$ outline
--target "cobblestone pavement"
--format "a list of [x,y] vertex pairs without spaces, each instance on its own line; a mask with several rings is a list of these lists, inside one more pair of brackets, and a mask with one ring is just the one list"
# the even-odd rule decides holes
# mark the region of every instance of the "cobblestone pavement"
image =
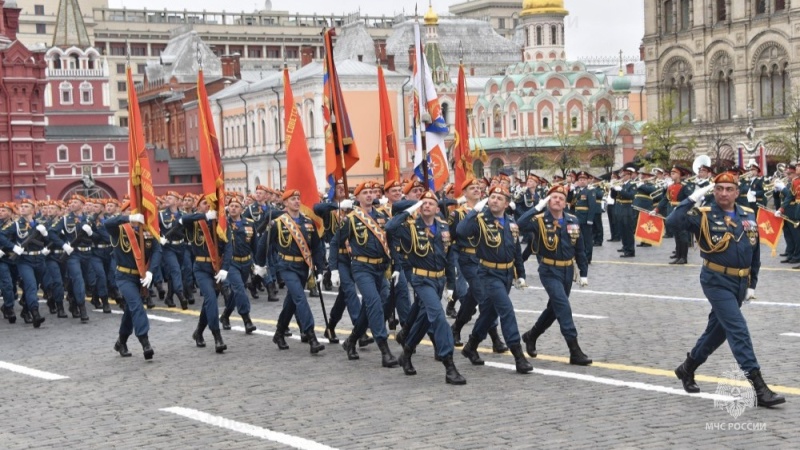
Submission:
[[[330,344],[320,355],[311,356],[306,345],[290,338],[290,350],[279,352],[271,340],[280,304],[265,302],[266,294],[254,301],[252,314],[260,334],[245,335],[237,314],[232,319],[234,330],[223,332],[229,351],[215,355],[211,335],[206,331],[207,349],[196,348],[191,338],[200,304],[187,311],[158,307],[149,314],[172,321],[151,320],[151,341],[156,351],[154,361],[145,363],[134,337],[128,342],[134,357],[121,359],[112,349],[121,316],[93,312],[87,326],[74,319],[58,319],[43,310],[47,320],[38,331],[29,325],[0,323],[0,382],[9,389],[3,399],[2,448],[288,448],[313,448],[314,443],[335,448],[437,448],[666,447],[789,447],[800,441],[800,356],[800,301],[796,295],[800,273],[765,252],[756,301],[744,308],[765,380],[788,398],[786,404],[774,409],[746,409],[738,418],[715,406],[713,395],[735,360],[725,344],[698,371],[698,381],[705,396],[686,396],[672,373],[703,330],[709,309],[698,283],[700,254],[691,251],[689,266],[666,266],[672,242],[659,247],[637,249],[637,258],[620,260],[616,251],[620,244],[606,242],[596,249],[587,288],[574,288],[571,300],[583,349],[596,362],[590,367],[569,366],[567,346],[555,325],[539,341],[540,357],[531,361],[536,370],[529,376],[514,373],[512,356],[492,354],[487,340],[482,344],[487,367],[473,367],[457,352],[455,362],[469,383],[465,386],[445,385],[443,365],[434,361],[430,342],[423,342],[414,360],[419,375],[407,378],[400,369],[381,369],[379,350],[373,345],[361,350],[361,360],[349,362],[340,346]],[[529,290],[512,292],[521,331],[530,328],[547,302],[536,274],[536,261],[527,263]],[[48,380],[17,371],[29,368],[69,378]],[[319,336],[323,325],[318,300],[312,300]],[[349,331],[348,319],[338,326],[340,337]],[[333,303],[334,293],[325,293],[328,308]],[[392,350],[399,355],[400,347],[391,340]]]

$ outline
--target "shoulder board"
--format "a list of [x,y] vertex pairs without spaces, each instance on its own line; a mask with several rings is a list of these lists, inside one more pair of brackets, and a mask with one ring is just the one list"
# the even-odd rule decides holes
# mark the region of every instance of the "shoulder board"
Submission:
[[569,220],[570,221],[576,221],[578,220],[577,216],[574,215],[569,213],[565,213],[565,218]]
[[2,229],[4,230],[9,228],[14,224],[17,222],[11,221],[10,221],[3,225]]
[[749,213],[753,213],[755,212],[752,208],[745,206],[740,205],[741,209],[746,212]]
[[442,218],[438,216],[435,217],[436,221],[442,224],[448,225],[448,222]]
[[249,223],[255,223],[255,220],[251,218],[245,218],[245,221]]

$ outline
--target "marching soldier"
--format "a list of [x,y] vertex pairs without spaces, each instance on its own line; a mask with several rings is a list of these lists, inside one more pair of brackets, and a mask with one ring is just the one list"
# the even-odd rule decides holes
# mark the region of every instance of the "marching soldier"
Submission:
[[[671,169],[670,174],[672,181],[654,212],[668,217],[680,203],[691,195],[693,189],[693,185],[683,180],[691,172],[687,169],[676,165]],[[688,252],[691,242],[691,237],[687,230],[674,230],[667,223],[665,226],[674,236],[676,245],[676,249],[673,253],[673,260],[668,264],[676,264],[680,265],[687,264]]]
[[[697,237],[703,259],[703,266],[700,277],[701,286],[712,308],[706,329],[681,365],[674,371],[688,393],[696,393],[700,391],[694,379],[696,369],[727,339],[737,363],[754,387],[758,406],[771,407],[785,402],[785,398],[771,391],[762,378],[759,364],[756,359],[747,325],[740,308],[743,302],[754,298],[761,264],[760,255],[759,233],[754,210],[735,204],[738,193],[737,182],[732,174],[725,172],[715,177],[714,184],[696,190],[676,208],[666,221],[675,229],[687,230]],[[705,196],[712,189],[715,201],[709,206],[701,206]]]
[[[397,236],[401,251],[407,255],[413,273],[411,283],[420,301],[420,310],[405,342],[404,349],[399,361],[406,375],[415,375],[416,371],[411,362],[411,357],[417,345],[428,330],[432,330],[436,353],[446,368],[446,384],[466,385],[466,381],[458,372],[453,361],[453,340],[441,302],[446,283],[445,276],[454,284],[455,270],[448,262],[447,255],[450,243],[450,232],[446,221],[438,217],[438,200],[432,191],[426,191],[419,202],[392,218],[386,225],[386,231]],[[417,217],[410,216],[419,208],[420,212]]]
[[635,228],[634,212],[632,206],[636,191],[636,184],[632,181],[632,177],[638,172],[633,167],[629,167],[622,170],[622,184],[614,187],[614,189],[617,193],[615,215],[617,218],[620,229],[620,234],[622,241],[622,248],[618,251],[622,253],[619,257],[626,258],[635,257],[635,242],[634,238]]
[[600,207],[597,203],[597,197],[593,189],[588,188],[588,183],[591,176],[587,171],[580,171],[577,176],[575,195],[575,201],[574,214],[579,220],[581,235],[581,239],[583,239],[583,246],[587,262],[591,263],[593,252],[593,242],[594,238],[593,231],[593,227],[596,214]]
[[104,227],[110,237],[113,248],[116,265],[114,276],[124,302],[124,311],[119,330],[119,336],[113,348],[123,357],[131,357],[126,341],[132,333],[136,335],[142,347],[145,360],[151,360],[155,353],[149,341],[149,321],[142,302],[141,289],[148,290],[153,280],[153,271],[160,270],[161,246],[157,239],[144,229],[144,250],[140,246],[137,231],[144,226],[144,217],[141,213],[128,216],[118,215],[105,221]]
[[220,319],[223,329],[230,330],[230,317],[235,307],[243,320],[246,334],[250,334],[257,329],[250,317],[250,301],[246,293],[245,288],[253,266],[253,256],[256,248],[255,225],[255,220],[242,217],[243,206],[239,197],[233,197],[228,204],[228,222],[231,232],[231,244],[233,248],[233,253],[231,267],[227,279],[222,288],[225,299],[225,308]]
[[[182,266],[186,249],[184,238],[184,228],[180,221],[183,214],[179,211],[178,206],[181,196],[176,191],[168,191],[165,197],[165,208],[159,211],[159,225],[162,235],[160,242],[162,249],[162,269],[155,274],[155,283],[161,299],[165,301],[166,306],[171,308],[176,306],[172,297],[177,294],[182,310],[188,309],[188,301],[185,296],[184,281],[188,281],[185,273],[192,270],[183,270]],[[162,271],[167,277],[168,288],[165,296],[162,282]]]
[[538,269],[540,280],[549,297],[547,307],[542,313],[534,326],[522,336],[528,355],[533,358],[537,357],[536,340],[557,320],[570,352],[570,364],[579,365],[589,365],[593,362],[582,352],[577,339],[577,331],[574,324],[569,299],[574,273],[574,263],[577,262],[582,287],[588,285],[588,259],[583,248],[587,243],[591,246],[591,240],[582,235],[585,229],[577,217],[565,212],[567,189],[562,186],[554,186],[549,192],[547,197],[519,220],[518,224],[522,232],[533,232],[534,238],[530,243],[539,263]]
[[84,231],[92,240],[92,249],[90,258],[90,262],[95,278],[96,291],[100,301],[103,312],[110,314],[111,308],[109,303],[108,276],[114,276],[107,271],[110,264],[112,248],[111,247],[110,237],[103,224],[105,220],[105,206],[95,199],[94,205],[94,214],[88,218]]
[[[653,210],[655,202],[654,198],[659,194],[659,188],[655,183],[655,179],[656,171],[649,172],[640,172],[640,181],[637,185],[635,194],[632,205],[633,211],[633,217],[634,231],[639,212],[643,210],[649,212]],[[651,247],[650,243],[640,242],[636,247]]]
[[[57,247],[45,257],[45,262],[47,273],[47,280],[44,286],[49,295],[48,306],[55,305],[56,313],[58,318],[68,318],[64,308],[65,284],[64,276],[65,270],[62,258],[64,250]],[[62,217],[60,205],[56,202],[51,202],[47,208],[49,212],[45,221],[45,225],[50,233],[55,234],[55,229]],[[78,310],[73,308],[73,318],[79,317]],[[53,240],[49,246],[53,246]]]
[[[12,274],[12,268],[15,269],[6,252],[14,246],[11,242],[3,233],[0,233],[0,291],[3,297],[3,307],[2,305],[3,318],[8,320],[10,324],[16,323],[16,315],[14,310],[15,290],[15,283]],[[0,230],[5,229],[9,224],[13,224],[12,216],[14,213],[14,203],[0,203]]]
[[[491,189],[489,197],[481,202],[458,224],[457,231],[458,236],[476,243],[476,254],[480,262],[478,277],[483,283],[477,298],[480,313],[468,341],[462,350],[462,355],[468,358],[473,365],[484,365],[477,352],[478,345],[486,336],[490,327],[499,319],[507,343],[515,359],[517,373],[530,373],[533,369],[523,354],[514,310],[508,294],[513,283],[518,290],[526,288],[524,266],[522,261],[519,240],[519,229],[510,216],[505,213],[510,201],[510,193],[504,187],[498,186]],[[488,208],[484,209],[488,202]]]
[[53,229],[56,246],[61,248],[66,255],[66,272],[70,280],[75,304],[69,306],[73,313],[77,309],[82,322],[87,323],[89,319],[85,304],[87,291],[94,291],[94,286],[90,283],[86,283],[85,279],[92,279],[90,262],[91,238],[87,236],[84,225],[89,226],[86,221],[86,217],[83,213],[85,200],[82,196],[75,194],[70,199],[68,205],[69,210]]

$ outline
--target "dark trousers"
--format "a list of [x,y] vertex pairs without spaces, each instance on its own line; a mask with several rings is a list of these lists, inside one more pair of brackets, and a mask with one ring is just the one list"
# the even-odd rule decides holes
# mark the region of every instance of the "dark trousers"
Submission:
[[124,274],[118,271],[115,275],[117,287],[125,300],[125,307],[119,330],[120,336],[130,336],[133,332],[137,337],[147,335],[149,331],[149,321],[143,305],[140,291],[141,287],[140,280],[137,275]]
[[596,214],[594,218],[592,227],[593,231],[592,233],[593,237],[593,245],[602,245],[604,238],[604,228],[602,218],[602,212]]
[[294,267],[288,268],[282,264],[279,268],[279,273],[286,284],[287,294],[284,300],[283,307],[278,318],[277,331],[283,331],[287,330],[292,317],[295,316],[300,328],[301,333],[305,334],[314,330],[314,318],[304,290],[308,279],[308,268],[303,261],[298,263],[291,263]]
[[219,330],[219,310],[217,300],[218,293],[216,289],[213,270],[210,263],[195,263],[195,268],[194,272],[199,291],[203,297],[203,303],[198,324],[201,328],[207,326],[210,330],[215,331]]
[[509,346],[520,343],[520,336],[513,306],[509,297],[510,288],[513,281],[513,269],[499,270],[479,266],[478,275],[483,282],[483,294],[478,298],[479,314],[471,334],[479,342],[486,338],[488,331],[495,323],[499,319],[505,339]]
[[354,326],[358,321],[359,315],[361,308],[361,302],[358,297],[355,283],[352,276],[350,262],[339,262],[338,266],[334,270],[339,270],[340,284],[339,291],[330,312],[329,321],[330,328],[334,328],[340,321],[346,307],[352,323]]
[[384,274],[386,267],[385,265],[372,265],[353,260],[351,264],[353,276],[359,291],[362,296],[362,309],[359,315],[358,322],[353,331],[354,335],[359,338],[365,334],[368,326],[371,331],[373,336],[377,341],[386,340],[388,335],[386,329],[380,291],[383,285],[385,277]]
[[566,340],[577,339],[577,331],[573,320],[569,298],[573,282],[574,270],[573,266],[561,267],[550,266],[539,264],[539,278],[548,295],[548,301],[547,306],[538,319],[535,326],[541,333],[545,332],[557,319],[560,326],[561,332]]
[[635,221],[632,212],[626,212],[624,213],[619,213],[619,219],[620,231],[622,243],[622,247],[625,254],[635,254],[635,241],[634,237],[635,229]]
[[414,275],[411,282],[419,300],[420,312],[411,328],[406,345],[413,349],[417,346],[426,333],[432,332],[437,355],[443,358],[452,355],[454,350],[454,340],[441,303],[441,299],[445,284],[445,277],[433,278]]

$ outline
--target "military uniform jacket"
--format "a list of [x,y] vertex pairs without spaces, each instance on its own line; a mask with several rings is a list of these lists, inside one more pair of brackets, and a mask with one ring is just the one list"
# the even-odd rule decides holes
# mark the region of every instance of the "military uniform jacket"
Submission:
[[[381,242],[356,215],[355,210],[347,215],[342,224],[342,228],[337,233],[336,243],[340,249],[348,240],[352,258],[361,257],[373,259],[383,259],[387,264],[391,255],[387,255]],[[368,214],[376,223],[378,227],[382,230],[389,218],[383,213],[373,208]],[[387,247],[391,245],[388,236],[386,241]]]
[[37,224],[48,225],[43,221],[34,220],[29,222],[21,216],[15,221],[11,220],[5,223],[0,230],[4,239],[0,241],[0,245],[2,245],[5,253],[10,254],[14,245],[21,245],[25,239],[32,235],[36,236],[24,247],[25,252],[40,252],[51,240],[49,230],[48,237],[43,237],[36,229]]
[[[105,220],[103,225],[110,238],[117,267],[121,267],[133,271],[138,271],[138,267],[127,235],[123,228],[125,224],[129,223],[128,216],[123,216],[119,215]],[[145,258],[149,265],[149,271],[154,274],[160,267],[162,249],[160,243],[149,232],[145,232],[145,245],[143,250]],[[139,224],[134,224],[133,229],[138,231]],[[140,279],[144,277],[144,274],[139,274]]]
[[597,197],[593,189],[589,189],[587,186],[583,188],[577,188],[575,195],[575,202],[574,213],[580,224],[587,224],[594,221],[594,217],[601,209],[597,202]]
[[756,197],[756,202],[764,207],[766,204],[766,200],[764,186],[764,178],[760,176],[751,179],[749,185],[749,189],[752,190]]
[[652,182],[644,182],[637,187],[632,206],[649,211],[654,210],[654,203],[653,194],[655,193],[660,189]]
[[[208,247],[206,243],[205,236],[200,225],[200,221],[206,221],[210,234],[216,233],[215,229],[212,225],[212,221],[208,221],[204,213],[185,214],[179,221],[185,227],[189,245],[195,263],[198,263],[197,258],[210,258]],[[217,239],[217,252],[222,261],[221,270],[229,271],[232,258],[233,248],[231,244],[231,227],[227,227],[227,243],[222,239]],[[213,245],[213,243],[208,244]]]
[[750,184],[744,179],[740,178],[739,183],[739,194],[736,200],[736,204],[737,203],[744,206],[749,206],[749,201],[747,197],[747,194],[750,189]]
[[91,240],[82,229],[83,225],[89,223],[86,216],[82,215],[77,215],[73,212],[69,212],[59,220],[58,224],[54,228],[55,234],[54,238],[58,240],[54,243],[59,247],[63,246],[63,243],[68,243],[73,247],[91,247]]
[[107,220],[105,217],[95,217],[90,223],[93,233],[90,238],[93,245],[93,254],[102,257],[107,257],[111,252],[111,243],[110,236],[103,223]]
[[[269,226],[269,231],[260,237],[256,253],[256,260],[258,265],[265,266],[268,254],[277,254],[278,265],[287,264],[295,264],[304,266],[307,264],[302,260],[303,253],[291,232],[280,219],[273,219]],[[325,266],[324,243],[320,237],[316,226],[312,219],[301,213],[297,218],[293,219],[287,215],[288,220],[293,220],[302,235],[311,254],[313,267],[307,268],[317,274],[324,272]],[[298,261],[286,260],[281,256],[287,256]]]
[[667,187],[665,194],[661,199],[658,206],[658,212],[666,216],[670,214],[680,202],[684,200],[690,196],[693,190],[693,186],[692,184],[682,181],[679,183],[675,183]]
[[[800,219],[800,205],[797,200],[795,193],[792,190],[790,186],[786,186],[780,193],[781,199],[780,212],[789,219],[794,220]],[[788,222],[785,226],[792,226]]]
[[183,227],[180,222],[180,220],[183,215],[178,209],[174,213],[168,209],[164,209],[159,212],[159,225],[162,236],[167,240],[169,245],[179,245],[183,243],[184,239]]
[[344,212],[339,209],[339,204],[333,202],[317,203],[313,207],[313,211],[315,215],[323,220],[323,238],[324,242],[329,243],[341,226],[341,222],[345,216]]
[[444,271],[447,279],[447,284],[452,287],[455,283],[455,271],[453,266],[448,263],[448,254],[451,242],[450,228],[445,220],[439,217],[434,217],[434,222],[432,226],[427,226],[421,217],[412,217],[408,212],[401,212],[386,223],[386,230],[389,235],[396,238],[401,252],[405,254],[411,267],[434,272]]
[[581,239],[580,220],[572,214],[564,213],[561,221],[554,218],[548,209],[541,213],[531,210],[522,217],[518,223],[521,233],[532,233],[533,237],[530,243],[532,253],[536,255],[539,262],[539,270],[540,274],[552,267],[542,263],[543,258],[558,261],[569,261],[574,259],[577,263],[581,277],[587,277],[588,271],[588,261],[586,257],[583,239]]
[[501,218],[497,218],[486,208],[484,211],[470,211],[458,225],[456,231],[458,238],[467,240],[470,245],[476,248],[476,255],[482,261],[499,264],[513,263],[516,273],[514,278],[525,278],[525,272],[521,252],[519,237],[519,228],[512,218],[506,214]]
[[[448,218],[448,225],[451,230],[456,230],[461,221],[465,218],[469,211],[468,207],[466,205],[462,205],[451,212]],[[465,248],[472,248],[476,247],[470,243],[469,240],[460,236],[456,232],[455,238],[451,245],[451,250],[458,252]]]
[[[683,201],[667,219],[667,225],[679,230],[688,230],[697,238],[702,258],[717,265],[734,269],[750,269],[748,288],[756,289],[760,265],[760,247],[758,227],[754,210],[737,204],[733,214],[728,214],[715,204],[709,206],[695,207],[695,203],[688,199]],[[709,277],[718,277],[724,281],[731,276],[711,271],[708,267],[703,267],[703,273]]]
[[620,191],[616,191],[617,193],[616,201],[615,205],[617,206],[616,212],[621,215],[628,215],[632,216],[633,214],[632,204],[635,197],[637,188],[635,182],[629,181],[622,185],[622,189]]
[[232,239],[231,242],[233,249],[232,257],[241,258],[252,257],[255,253],[257,238],[255,235],[255,222],[253,219],[240,217],[239,221],[228,217],[228,225]]

